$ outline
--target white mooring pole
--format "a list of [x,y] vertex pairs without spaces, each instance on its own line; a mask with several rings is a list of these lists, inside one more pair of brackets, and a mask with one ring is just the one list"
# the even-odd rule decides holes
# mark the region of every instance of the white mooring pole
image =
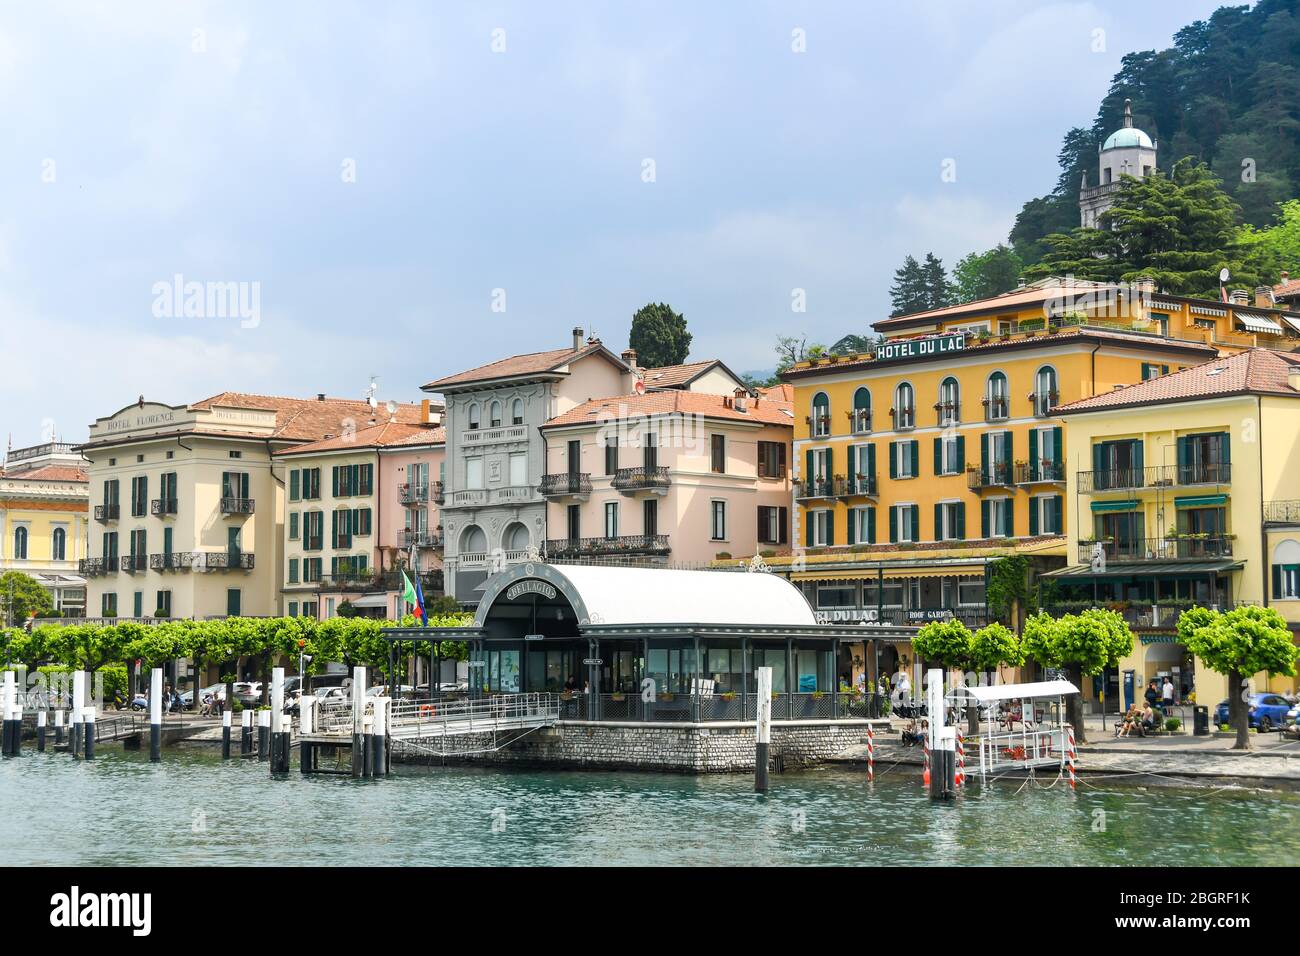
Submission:
[[272,671],[271,720],[271,774],[284,773],[289,770],[290,734],[288,728],[289,723],[284,712],[284,667],[275,667]]
[[163,668],[153,668],[151,672],[149,701],[150,711],[150,762],[157,762],[161,761],[161,752],[163,701]]
[[755,792],[764,793],[768,790],[771,720],[772,668],[767,666],[757,668],[755,780]]
[[928,724],[928,741],[932,764],[930,780],[930,799],[946,799],[954,794],[955,746],[955,728],[945,726],[944,673],[941,669],[930,669],[927,673],[926,697]]
[[363,777],[365,764],[364,741],[365,694],[366,686],[366,667],[357,665],[353,670],[352,697],[352,747],[351,754],[352,760],[351,769],[353,778]]
[[71,736],[72,740],[71,750],[74,756],[80,756],[83,742],[83,713],[85,696],[86,674],[83,670],[73,671],[73,691]]

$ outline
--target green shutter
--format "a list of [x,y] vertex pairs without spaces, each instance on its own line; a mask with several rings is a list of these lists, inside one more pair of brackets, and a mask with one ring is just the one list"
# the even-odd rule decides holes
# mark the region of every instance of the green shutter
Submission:
[[912,535],[911,541],[915,541],[919,540],[919,505],[911,505],[912,517]]
[[827,515],[827,527],[826,546],[833,546],[835,542],[834,527],[834,510],[828,510]]
[[919,477],[920,473],[919,468],[919,440],[915,439],[909,441],[911,458],[911,473],[913,477]]
[[814,455],[812,450],[806,451],[806,464],[804,477],[805,485],[810,485],[814,479]]
[[965,459],[964,436],[959,434],[956,439],[956,460],[955,464],[957,473],[961,473],[965,467]]
[[966,536],[965,527],[965,502],[958,502],[956,509],[956,537],[960,540],[965,540]]
[[331,547],[337,547],[338,537],[338,511],[331,511]]
[[805,510],[803,516],[805,523],[805,528],[806,546],[811,548],[814,544],[814,516],[812,512]]
[[867,535],[868,543],[872,544],[876,543],[876,507],[869,507],[867,510]]
[[1036,536],[1039,532],[1039,511],[1042,499],[1037,497],[1031,497],[1029,511],[1029,532],[1030,536]]
[[339,496],[340,478],[340,470],[339,466],[332,466],[332,494],[335,498]]
[[1041,478],[1040,473],[1038,449],[1038,429],[1030,429],[1029,434],[1029,470],[1032,481]]
[[864,473],[874,479],[876,472],[876,448],[874,444],[866,445],[867,453],[867,466]]
[[827,447],[825,450],[825,477],[828,481],[834,477],[833,454],[833,448]]
[[987,539],[990,535],[990,519],[989,506],[990,504],[988,500],[981,500],[981,537]]
[[1063,462],[1063,429],[1059,426],[1053,427],[1053,438],[1054,464],[1059,472]]
[[898,475],[897,462],[897,443],[891,441],[889,445],[889,475],[891,480],[897,479]]
[[891,543],[896,543],[898,539],[898,508],[901,506],[890,506],[889,511],[889,534]]
[[857,473],[856,468],[856,447],[853,445],[849,445],[847,451],[847,466],[846,475],[850,483],[854,482]]
[[1133,453],[1134,469],[1139,480],[1142,478],[1141,473],[1144,467],[1144,443],[1140,440],[1133,441]]
[[856,544],[856,535],[858,519],[858,513],[857,509],[849,509],[847,513],[847,544],[851,546]]
[[989,472],[989,442],[990,434],[986,432],[981,434],[981,476],[987,476]]
[[1063,534],[1063,505],[1064,499],[1062,495],[1057,495],[1053,497],[1053,516],[1052,533],[1057,534]]
[[300,471],[296,469],[290,471],[290,501],[298,501],[300,497]]
[[934,475],[939,475],[943,474],[942,448],[943,440],[941,437],[936,437],[933,441]]
[[1221,432],[1220,448],[1221,462],[1224,464],[1230,464],[1230,432]]
[[1004,510],[1004,522],[1008,536],[1014,536],[1015,531],[1014,520],[1014,499],[1008,498],[1001,503]]
[[1272,568],[1272,584],[1273,592],[1272,597],[1276,600],[1281,599],[1283,588],[1282,583],[1283,567],[1275,564]]
[[942,537],[942,511],[943,505],[937,502],[934,506],[934,540],[940,540]]
[[[1099,476],[1105,472],[1106,452],[1106,443],[1103,442],[1093,445],[1093,466],[1095,474]],[[1098,489],[1103,488],[1107,483],[1102,479],[1095,484]]]

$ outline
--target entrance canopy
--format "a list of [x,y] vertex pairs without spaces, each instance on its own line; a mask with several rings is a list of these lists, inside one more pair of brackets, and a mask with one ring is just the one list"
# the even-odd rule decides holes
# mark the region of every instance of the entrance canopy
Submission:
[[951,692],[950,697],[965,697],[973,700],[982,705],[1009,700],[1056,697],[1079,693],[1079,689],[1068,680],[1053,680],[1050,681],[983,686],[958,686]]
[[1088,565],[1066,567],[1040,573],[1039,577],[1083,580],[1143,576],[1168,577],[1198,575],[1238,570],[1244,567],[1243,563],[1230,560],[1197,562],[1182,561],[1174,562],[1128,562],[1108,564],[1104,570],[1096,571]]

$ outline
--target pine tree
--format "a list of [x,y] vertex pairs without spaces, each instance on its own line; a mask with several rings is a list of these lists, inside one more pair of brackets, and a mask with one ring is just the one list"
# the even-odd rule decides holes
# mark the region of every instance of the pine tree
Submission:
[[1000,243],[993,248],[981,253],[971,253],[959,261],[954,269],[955,293],[958,301],[967,302],[992,297],[1016,288],[1023,269],[1023,263],[1015,251],[1006,245]]
[[922,267],[927,300],[927,309],[945,308],[953,304],[954,290],[940,259],[934,256],[932,252],[927,252]]
[[920,263],[913,256],[907,255],[903,265],[894,273],[894,283],[889,291],[892,307],[891,316],[898,316],[926,310],[929,306],[929,296],[926,284],[926,275]]

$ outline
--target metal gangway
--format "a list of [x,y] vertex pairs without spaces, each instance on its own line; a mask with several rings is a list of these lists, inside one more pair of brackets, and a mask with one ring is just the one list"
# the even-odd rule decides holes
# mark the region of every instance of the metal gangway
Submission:
[[[560,714],[560,696],[552,693],[524,693],[470,699],[396,700],[388,707],[387,734],[393,741],[420,741],[474,734],[494,734],[534,730],[554,725]],[[336,699],[322,702],[317,709],[316,736],[350,738],[354,731],[354,712],[350,701]]]

